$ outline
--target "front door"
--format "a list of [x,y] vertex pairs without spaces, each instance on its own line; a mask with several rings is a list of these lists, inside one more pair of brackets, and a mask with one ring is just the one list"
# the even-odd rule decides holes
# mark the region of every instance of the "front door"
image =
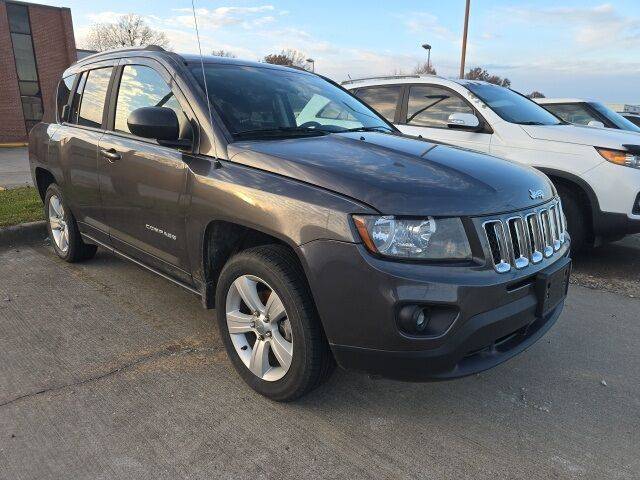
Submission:
[[134,136],[129,130],[127,123],[128,116],[134,109],[150,106],[164,106],[175,110],[181,124],[182,138],[189,138],[192,134],[191,127],[179,102],[169,86],[171,79],[161,66],[140,65],[129,64],[120,67],[113,91],[117,97],[109,128],[99,143],[99,163],[101,196],[112,244],[115,248],[151,266],[168,272],[184,281],[189,281],[190,277],[185,234],[185,193],[188,169],[183,159],[183,154],[179,149],[160,145],[157,141]]
[[448,128],[448,117],[454,113],[465,113],[478,115],[472,106],[453,90],[435,85],[419,84],[409,86],[406,108],[406,113],[396,126],[405,134],[422,137],[428,140],[433,140],[482,152],[489,152],[492,135],[485,131],[478,132]]

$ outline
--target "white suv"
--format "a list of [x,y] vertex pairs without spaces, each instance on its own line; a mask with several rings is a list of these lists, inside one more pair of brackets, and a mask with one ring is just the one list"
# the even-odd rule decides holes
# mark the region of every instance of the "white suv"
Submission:
[[488,153],[537,168],[547,174],[554,183],[563,201],[569,229],[575,247],[618,239],[627,234],[640,232],[640,134],[623,131],[577,126],[566,123],[529,99],[511,90],[481,81],[444,79],[436,76],[394,76],[345,81],[343,85],[395,124],[403,133]]

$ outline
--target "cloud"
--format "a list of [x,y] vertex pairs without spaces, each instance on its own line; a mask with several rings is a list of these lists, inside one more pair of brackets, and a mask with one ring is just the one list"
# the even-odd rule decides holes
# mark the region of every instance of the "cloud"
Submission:
[[529,7],[516,7],[510,8],[508,13],[514,17],[529,24],[544,26],[561,26],[571,31],[574,41],[579,45],[590,48],[607,48],[613,45],[620,47],[640,47],[640,18],[631,17],[619,14],[613,5],[607,3],[591,7],[557,7],[549,8]]
[[413,12],[415,13],[399,15],[397,16],[403,20],[405,27],[412,33],[416,33],[422,36],[433,37],[444,40],[455,41],[459,36],[457,35],[448,28],[440,23],[437,17],[429,13],[419,12]]
[[[262,25],[269,23],[275,20],[272,14],[275,10],[274,5],[261,5],[263,6],[243,7],[219,7],[211,10],[204,8],[200,8],[195,10],[196,15],[199,26],[203,28],[216,29],[229,26],[240,25],[246,28]],[[191,9],[184,8],[173,10],[177,12],[183,12],[185,15],[179,15],[173,20],[186,27],[193,28],[193,13]]]

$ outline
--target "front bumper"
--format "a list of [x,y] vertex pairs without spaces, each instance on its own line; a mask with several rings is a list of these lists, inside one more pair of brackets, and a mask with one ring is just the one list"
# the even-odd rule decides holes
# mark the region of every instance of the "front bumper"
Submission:
[[[502,274],[480,265],[453,266],[401,263],[372,258],[361,245],[319,240],[302,246],[309,281],[324,328],[336,360],[342,367],[402,380],[439,380],[466,376],[494,367],[523,351],[538,340],[555,323],[563,308],[563,301],[543,317],[536,316],[538,301],[534,281],[541,271],[553,269],[568,256],[569,242],[565,243],[559,252],[539,264]],[[423,337],[402,333],[396,321],[399,308],[407,304],[433,305],[456,309],[457,313],[453,322],[441,335]]]

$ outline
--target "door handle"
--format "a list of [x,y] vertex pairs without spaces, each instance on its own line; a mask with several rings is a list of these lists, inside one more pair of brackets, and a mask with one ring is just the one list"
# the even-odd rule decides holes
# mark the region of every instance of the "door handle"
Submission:
[[100,149],[100,153],[102,157],[106,158],[108,161],[112,163],[116,161],[121,159],[121,154],[116,151],[115,149],[111,148],[109,149]]

